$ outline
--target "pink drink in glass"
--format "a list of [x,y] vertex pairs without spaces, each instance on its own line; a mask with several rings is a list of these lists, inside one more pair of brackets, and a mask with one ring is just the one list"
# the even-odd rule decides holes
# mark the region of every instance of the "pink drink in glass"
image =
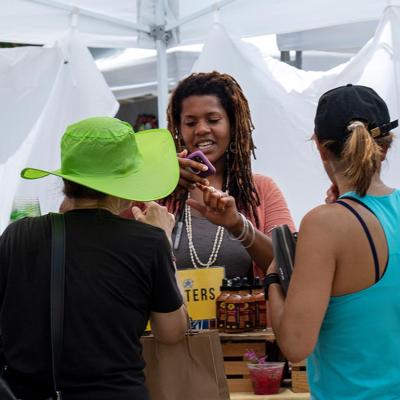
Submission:
[[250,372],[250,376],[255,394],[263,395],[266,394],[275,394],[279,392],[282,375],[284,364],[283,362],[267,362],[264,364],[247,364]]

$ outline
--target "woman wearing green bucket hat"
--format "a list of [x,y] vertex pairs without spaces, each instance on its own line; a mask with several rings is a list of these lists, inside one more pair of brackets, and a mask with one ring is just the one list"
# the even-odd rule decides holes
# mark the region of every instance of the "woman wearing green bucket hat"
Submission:
[[[64,179],[64,192],[69,200],[69,209],[64,213],[65,229],[65,278],[64,323],[61,369],[57,377],[57,385],[65,400],[95,399],[100,400],[148,400],[148,394],[144,385],[143,362],[139,340],[150,317],[153,332],[159,340],[169,343],[177,342],[183,337],[187,322],[186,311],[176,280],[169,239],[175,218],[155,202],[150,202],[140,221],[130,221],[119,217],[119,213],[130,205],[130,201],[152,201],[166,196],[175,189],[179,176],[179,169],[173,141],[168,131],[161,129],[134,133],[129,124],[110,117],[94,117],[69,125],[61,141],[61,168],[54,171],[31,168],[24,169],[21,174],[25,179],[36,179],[52,174]],[[50,214],[39,217],[22,219],[10,225],[0,238],[0,304],[2,308],[1,323],[4,361],[7,367],[3,376],[17,397],[25,400],[48,398],[52,390],[49,336],[49,282],[51,263],[51,229]]]

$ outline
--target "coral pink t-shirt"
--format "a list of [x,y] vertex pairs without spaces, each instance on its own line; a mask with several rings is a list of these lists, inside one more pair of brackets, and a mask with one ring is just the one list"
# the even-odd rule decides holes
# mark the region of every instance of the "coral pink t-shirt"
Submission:
[[257,210],[260,223],[260,230],[267,234],[275,227],[282,224],[287,224],[294,233],[295,229],[295,226],[290,212],[285,199],[281,191],[272,178],[258,174],[254,174],[253,177],[256,189],[260,199],[260,205]]
[[[272,178],[259,174],[254,174],[253,177],[256,189],[261,203],[257,209],[257,213],[260,225],[259,229],[268,236],[270,237],[272,229],[278,225],[287,224],[293,233],[296,229],[292,217],[285,199],[282,192]],[[254,263],[253,262],[254,276],[264,276],[263,270]],[[249,218],[255,227],[254,218]]]

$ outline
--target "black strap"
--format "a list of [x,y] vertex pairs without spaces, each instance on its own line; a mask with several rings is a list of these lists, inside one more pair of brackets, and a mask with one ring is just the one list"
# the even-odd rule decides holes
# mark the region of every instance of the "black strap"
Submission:
[[371,133],[374,139],[383,137],[388,135],[392,129],[394,129],[399,126],[398,125],[398,120],[395,120],[388,123],[381,125],[381,126],[370,129],[369,130]]
[[64,304],[65,267],[65,231],[64,214],[50,214],[52,229],[51,267],[50,294],[50,315],[51,337],[52,365],[52,372],[54,391],[57,399],[61,399],[61,394],[57,389],[56,378],[59,372],[63,339]]
[[[336,203],[342,205],[354,214],[362,226],[367,237],[372,253],[374,262],[375,274],[375,283],[379,281],[380,276],[379,267],[379,263],[376,248],[369,230],[365,222],[358,212],[349,204],[341,200],[337,200]],[[371,209],[363,203],[357,199],[352,197],[342,197],[353,200],[362,205],[371,212],[375,215]]]
[[372,209],[360,200],[357,198],[350,196],[343,196],[338,200],[347,199],[351,200],[359,204],[369,211],[375,216],[377,216],[376,215]]

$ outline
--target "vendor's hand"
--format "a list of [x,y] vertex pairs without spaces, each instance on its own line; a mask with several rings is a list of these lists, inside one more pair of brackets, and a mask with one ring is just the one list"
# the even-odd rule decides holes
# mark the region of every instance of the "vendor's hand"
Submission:
[[186,158],[188,153],[187,150],[183,150],[182,152],[177,154],[180,168],[180,177],[178,185],[186,190],[192,190],[196,187],[196,183],[199,183],[203,185],[208,186],[210,182],[206,179],[201,177],[190,171],[190,168],[200,170],[207,170],[207,166],[203,164],[190,159]]
[[203,199],[204,205],[193,199],[188,199],[187,204],[198,211],[208,220],[214,224],[222,226],[229,230],[234,228],[239,225],[244,225],[237,209],[235,199],[224,192],[218,190],[213,187],[197,184],[197,186],[203,193]]
[[325,203],[327,204],[331,204],[335,202],[336,202],[339,197],[339,190],[336,184],[332,184],[329,188],[326,193]]
[[170,242],[171,242],[172,231],[174,227],[175,223],[175,218],[173,214],[169,213],[166,207],[162,206],[155,202],[149,202],[144,204],[147,205],[143,211],[138,207],[134,206],[131,210],[133,215],[136,220],[158,227],[164,230]]

